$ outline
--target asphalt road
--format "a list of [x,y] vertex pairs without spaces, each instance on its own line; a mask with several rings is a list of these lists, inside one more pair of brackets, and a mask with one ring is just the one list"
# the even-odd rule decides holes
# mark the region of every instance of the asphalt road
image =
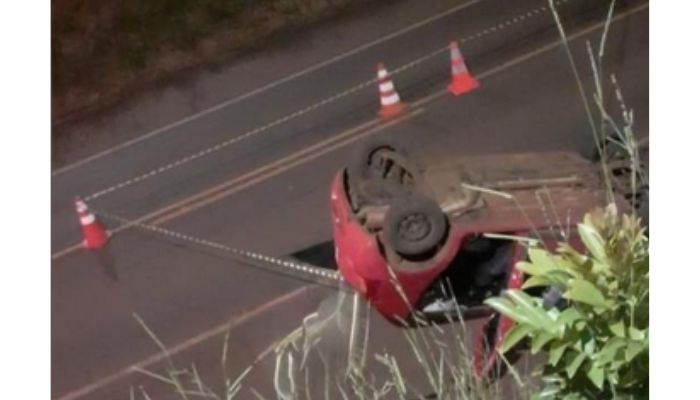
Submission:
[[[509,2],[484,0],[291,80],[135,144],[52,176],[52,397],[57,398],[128,398],[130,386],[144,385],[155,398],[171,398],[155,380],[134,374],[129,368],[136,363],[153,369],[162,366],[158,349],[131,315],[137,312],[167,347],[177,347],[176,361],[196,361],[202,375],[220,381],[220,353],[227,322],[232,322],[228,371],[240,371],[275,340],[295,326],[333,291],[241,265],[228,256],[133,228],[116,233],[109,247],[116,266],[107,271],[94,254],[70,248],[81,240],[72,202],[74,195],[88,196],[255,129],[371,79],[380,60],[392,70],[446,45],[451,38],[474,38],[460,44],[471,70],[482,78],[482,89],[457,98],[444,91],[449,78],[447,51],[393,76],[402,99],[412,105],[410,114],[388,124],[376,120],[377,88],[373,84],[199,158],[93,199],[89,204],[96,209],[147,222],[236,247],[282,256],[330,239],[328,188],[331,175],[351,159],[353,147],[370,135],[396,139],[428,159],[475,153],[558,149],[585,150],[592,141],[575,83],[549,13],[531,11],[547,4],[540,1]],[[605,57],[605,74],[616,73],[628,106],[635,110],[637,132],[646,135],[648,118],[648,11],[631,1],[619,11],[629,13],[612,24]],[[588,33],[584,30],[603,20],[606,9],[581,0],[570,0],[561,6],[569,35],[579,35],[571,42],[587,88],[592,87],[584,39],[599,41],[600,30]],[[272,362],[268,357],[249,376],[249,384],[269,395]],[[389,340],[398,333],[379,321],[375,337]],[[444,5],[435,5],[434,15],[445,10]],[[399,16],[402,5],[397,3],[394,10]]]

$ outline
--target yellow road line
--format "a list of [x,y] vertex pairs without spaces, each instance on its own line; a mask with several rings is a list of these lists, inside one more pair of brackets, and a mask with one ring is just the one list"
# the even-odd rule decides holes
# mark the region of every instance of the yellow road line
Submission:
[[[328,139],[314,144],[302,150],[221,184],[133,220],[137,222],[158,221],[152,224],[162,223],[200,208],[197,201],[201,201],[205,205],[258,183],[305,162],[296,159],[310,153],[312,155],[304,160],[309,161],[317,158],[312,152],[326,146],[335,149],[343,146],[333,146],[334,142],[354,134],[359,131],[377,125],[379,129],[371,129],[373,133],[414,116],[417,114],[409,114],[383,124],[376,118]],[[494,67],[476,76],[480,80],[508,69],[553,49],[560,45],[560,39]],[[600,22],[578,31],[569,36],[569,40],[578,38],[604,26],[606,22]],[[413,107],[430,102],[448,93],[444,89],[413,102]],[[52,254],[52,260],[56,260],[82,248],[82,244],[76,244]],[[614,22],[648,8],[648,2],[613,17]],[[117,233],[132,227],[129,225],[122,225],[112,232]],[[235,185],[241,185],[241,189],[228,189]],[[290,163],[290,167],[280,167],[286,163]],[[173,211],[173,218],[165,214]],[[342,142],[348,144],[354,141],[354,140]],[[326,155],[328,151],[321,153]],[[206,198],[211,196],[213,200]],[[272,173],[267,171],[277,171]],[[367,135],[359,135],[363,137]]]
[[311,289],[308,285],[294,290],[264,303],[249,311],[225,323],[201,333],[167,349],[167,352],[160,352],[102,378],[90,384],[71,391],[60,396],[57,400],[72,400],[80,398],[94,392],[100,388],[117,381],[135,372],[135,368],[147,369],[153,365],[177,354],[193,346],[208,340],[218,335],[224,334],[228,330],[234,329],[277,306],[290,301]]
[[[208,330],[169,349],[168,354],[173,355],[222,333],[229,329],[239,326],[262,313],[297,296],[307,289],[304,287],[271,300],[227,323]],[[134,372],[133,367],[145,368],[164,359],[165,354],[156,354],[106,377],[61,396],[56,400],[74,400],[89,394]],[[286,166],[278,163],[280,160],[247,174],[253,178],[240,189],[232,188],[224,195],[223,192],[216,194],[217,198],[213,200],[205,200],[208,204],[224,196],[232,194],[261,181],[321,156],[322,154],[312,154],[307,158],[299,159],[301,151],[284,158],[286,160],[292,160],[290,164]],[[378,123],[376,119],[345,132],[337,137],[351,137],[347,140],[335,143],[330,139],[311,146],[315,148],[325,142],[331,145],[322,153],[328,153],[378,131],[384,127],[393,125],[423,112],[425,109],[419,108],[399,119],[375,127],[353,138],[349,132],[355,132]],[[560,42],[556,41],[493,68],[476,76],[482,79],[521,63],[558,46]],[[648,8],[648,2],[612,18],[614,22]],[[425,97],[413,103],[413,107],[424,104],[438,98],[448,92],[443,90]],[[602,27],[605,23],[598,23],[569,36],[570,40],[580,37]],[[78,249],[82,245],[74,245],[52,255],[52,260]],[[257,177],[253,172],[263,170],[268,172]],[[202,207],[195,205],[187,210],[192,210]],[[273,164],[277,165],[279,169],[270,169]],[[178,213],[170,219],[184,214]],[[230,186],[225,184],[215,187]],[[174,208],[169,205],[168,209]]]

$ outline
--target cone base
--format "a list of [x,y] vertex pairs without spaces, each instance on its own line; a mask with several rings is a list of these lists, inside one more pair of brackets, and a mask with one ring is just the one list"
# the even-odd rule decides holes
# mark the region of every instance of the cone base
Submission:
[[90,250],[98,250],[104,247],[109,240],[110,234],[107,232],[100,226],[91,225],[91,226],[84,227],[83,232],[84,239],[83,244],[84,247]]
[[403,102],[399,102],[388,106],[384,106],[379,110],[378,114],[381,118],[385,119],[389,119],[397,116],[401,114],[405,111],[406,107]]
[[478,88],[480,85],[478,81],[470,76],[464,76],[460,77],[455,77],[452,81],[448,86],[448,89],[453,95],[458,96],[469,92]]

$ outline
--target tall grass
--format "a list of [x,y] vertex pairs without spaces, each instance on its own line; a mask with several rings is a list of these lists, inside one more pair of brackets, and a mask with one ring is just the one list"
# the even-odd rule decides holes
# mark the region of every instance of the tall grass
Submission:
[[[358,362],[352,356],[343,354],[343,348],[328,349],[322,341],[336,342],[336,331],[319,329],[313,338],[292,335],[277,347],[275,386],[278,398],[286,400],[312,398],[308,394],[323,383],[322,398],[373,399],[498,399],[502,389],[500,385],[491,385],[475,376],[473,355],[470,346],[473,335],[466,322],[458,317],[445,326],[427,322],[418,312],[414,312],[413,318],[417,326],[398,328],[405,347],[410,356],[408,362],[419,367],[416,373],[407,376],[397,355],[385,349],[374,352],[370,360]],[[310,356],[307,351],[316,352],[322,367],[320,380],[316,370],[308,361]],[[330,315],[327,321],[338,321],[343,317],[340,313],[347,312],[342,308],[338,308],[335,315]],[[337,357],[343,368],[333,368],[330,357]],[[367,352],[366,343],[358,342],[355,351]],[[309,371],[317,377],[311,383],[305,379]],[[313,346],[304,346],[304,342],[313,342]],[[453,318],[446,314],[447,319]]]
[[[589,40],[586,45],[594,86],[590,101],[582,79],[582,74],[574,59],[565,29],[552,0],[548,2],[556,25],[585,110],[594,143],[599,154],[602,180],[608,203],[615,202],[622,192],[631,191],[632,212],[636,214],[639,187],[648,185],[647,175],[640,158],[638,142],[634,132],[634,114],[625,103],[615,75],[610,75],[608,79],[612,85],[620,114],[620,123],[615,119],[604,100],[607,90],[604,68],[605,50],[616,2],[612,1],[608,10],[606,21],[596,52]],[[418,328],[404,329],[403,335],[432,392],[431,399],[475,399],[500,398],[500,385],[474,378],[474,362],[468,346],[470,342],[465,320],[451,321],[460,328],[453,333],[458,344],[454,360],[446,357],[446,348],[438,332],[445,333],[442,327],[422,321]],[[353,369],[350,376],[335,378],[349,384],[356,398],[366,399],[395,398],[427,398],[424,393],[413,393],[394,355],[383,352],[374,355],[375,360],[385,367],[390,376],[378,385],[364,369]],[[507,374],[517,384],[518,390],[514,396],[528,397],[538,383],[531,381],[525,381],[516,370],[510,369]],[[561,230],[562,241],[569,239],[571,220],[564,224],[561,216],[556,214],[556,209],[550,195],[549,207],[542,201],[543,209],[552,208],[555,223]],[[629,180],[624,181],[630,187],[621,187],[614,177],[616,173],[616,163],[621,155],[625,159]],[[531,243],[539,239],[518,237],[512,239]],[[296,399],[294,392],[287,392],[284,398]],[[511,198],[508,193],[488,193]],[[480,189],[486,191],[490,189],[470,187],[470,190]],[[610,148],[611,144],[615,146],[616,151]],[[283,350],[280,354],[290,355]]]
[[[229,378],[226,366],[228,351],[229,332],[225,332],[221,362],[222,369],[224,376],[224,389],[220,391],[215,390],[202,379],[195,364],[185,367],[177,367],[167,348],[158,337],[148,326],[138,314],[133,314],[136,320],[149,337],[157,346],[163,355],[165,362],[165,371],[160,373],[140,367],[133,367],[134,370],[172,388],[173,392],[182,400],[196,399],[231,400],[238,398],[243,388],[243,381],[253,369],[262,359],[263,355],[260,356],[233,379]],[[147,390],[139,386],[140,399],[147,400],[151,398]],[[130,391],[130,399],[137,399],[135,391],[131,386]]]
[[[578,66],[575,62],[565,29],[561,21],[553,0],[548,0],[551,11],[556,25],[585,110],[592,135],[600,160],[600,165],[607,196],[607,203],[615,202],[615,195],[622,191],[631,191],[632,210],[635,215],[638,204],[638,191],[640,187],[648,185],[647,174],[641,162],[639,144],[634,131],[634,113],[626,105],[615,75],[611,73],[609,80],[613,87],[615,96],[619,107],[621,122],[616,121],[605,102],[606,92],[606,81],[603,68],[607,41],[616,1],[612,0],[609,7],[605,25],[598,46],[596,53],[590,41],[586,41],[586,45],[594,86],[592,97],[594,109],[590,104],[589,97],[585,89]],[[629,186],[623,187],[613,181],[614,169],[615,165],[610,162],[621,155],[629,166],[628,175],[629,182],[625,181]],[[592,108],[596,111],[598,115],[593,115]],[[615,149],[609,148],[610,144],[614,145]]]
[[[323,399],[437,399],[441,400],[472,399],[528,398],[538,387],[537,377],[522,374],[504,358],[508,382],[479,379],[474,372],[475,362],[471,347],[473,333],[464,319],[446,314],[449,324],[441,325],[426,321],[418,311],[412,314],[417,326],[400,330],[412,363],[418,366],[419,376],[408,376],[397,355],[385,350],[375,351],[367,361],[369,325],[366,305],[358,304],[358,295],[352,296],[352,309],[347,311],[349,296],[341,292],[335,305],[306,317],[300,327],[291,332],[274,346],[275,370],[272,381],[276,398],[282,400],[312,399],[317,392]],[[625,103],[616,78],[613,74],[606,81],[603,67],[606,43],[616,2],[611,2],[604,28],[596,51],[589,40],[586,45],[594,86],[590,101],[567,38],[567,34],[552,0],[548,2],[582,101],[595,145],[600,157],[601,175],[608,202],[614,202],[621,190],[629,189],[634,211],[640,187],[648,186],[648,179],[640,158],[638,142],[634,132],[634,113]],[[216,393],[203,382],[194,366],[178,369],[167,356],[167,370],[164,375],[145,370],[141,372],[171,386],[180,398],[232,399],[237,398],[264,398],[254,387],[244,391],[243,382],[261,358],[248,367],[234,379],[226,379],[223,393]],[[629,172],[629,188],[621,188],[616,183],[614,162],[621,152]],[[608,80],[613,87],[621,121],[617,121],[604,100]],[[557,214],[552,212],[563,241],[568,240],[570,221]],[[137,318],[149,335],[167,355],[167,350],[143,321]],[[528,245],[542,238],[491,236],[516,240]],[[344,333],[337,330],[344,323],[350,332],[350,343],[337,339]],[[225,371],[228,337],[227,333],[222,356],[222,365]],[[551,195],[541,206],[556,211]],[[404,293],[398,281],[394,279],[397,291]],[[496,192],[490,194],[508,197],[508,193]],[[415,383],[417,379],[427,382],[420,387]],[[471,187],[467,189],[490,191],[486,188]],[[149,398],[147,393],[141,392],[143,400]],[[338,358],[333,355],[334,350],[342,355]],[[611,144],[618,152],[610,151]],[[132,388],[131,398],[136,398]],[[358,312],[364,316],[356,318]]]

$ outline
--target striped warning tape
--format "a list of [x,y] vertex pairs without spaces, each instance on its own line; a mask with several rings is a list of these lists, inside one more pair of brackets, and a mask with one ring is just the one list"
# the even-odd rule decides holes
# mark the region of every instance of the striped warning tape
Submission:
[[239,260],[248,264],[252,261],[254,266],[261,267],[274,272],[281,273],[317,283],[337,287],[342,278],[337,270],[333,270],[295,261],[278,258],[246,250],[236,248],[219,243],[163,228],[159,226],[151,225],[135,221],[106,212],[93,210],[95,214],[107,220],[111,220],[127,226],[137,227],[147,231],[204,247],[226,252],[237,256]]

